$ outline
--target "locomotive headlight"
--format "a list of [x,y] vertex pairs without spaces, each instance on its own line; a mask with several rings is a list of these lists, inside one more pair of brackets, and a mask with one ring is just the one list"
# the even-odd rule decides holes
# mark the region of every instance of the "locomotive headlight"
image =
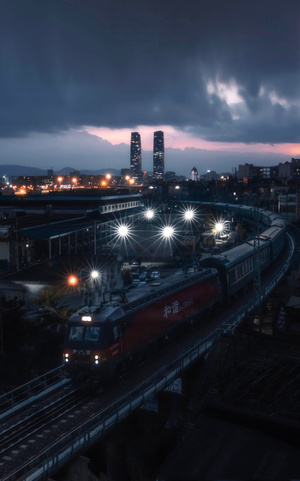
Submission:
[[69,362],[69,354],[67,353],[64,354],[64,359],[66,363]]
[[99,363],[99,355],[95,355],[95,364],[98,365]]

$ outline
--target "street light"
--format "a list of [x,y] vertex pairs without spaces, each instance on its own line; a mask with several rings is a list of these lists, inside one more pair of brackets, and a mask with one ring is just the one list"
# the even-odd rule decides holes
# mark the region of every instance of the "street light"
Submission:
[[100,281],[100,275],[99,271],[94,269],[94,270],[91,271],[90,276],[92,280],[93,285],[92,288],[92,303],[93,301],[95,305],[96,303],[96,282]]
[[225,226],[223,222],[218,222],[215,224],[215,228],[217,233],[221,233],[224,229]]
[[194,218],[195,220],[195,210],[191,208],[188,208],[184,210],[182,216],[183,214],[183,219],[188,222],[193,220]]
[[93,270],[91,273],[91,277],[94,281],[94,282],[100,277],[100,273],[96,270]]
[[147,209],[144,215],[145,215],[145,216],[148,220],[152,220],[153,219],[155,215],[155,211],[154,210],[149,208],[150,209]]
[[174,227],[170,226],[164,226],[162,229],[162,234],[163,238],[167,239],[171,239],[173,236],[175,232]]
[[75,287],[78,283],[78,279],[75,275],[71,275],[70,277],[69,275],[68,282],[71,287]]
[[124,238],[126,238],[128,236],[129,232],[128,226],[127,226],[123,224],[119,225],[119,226],[117,231],[119,236],[119,237]]

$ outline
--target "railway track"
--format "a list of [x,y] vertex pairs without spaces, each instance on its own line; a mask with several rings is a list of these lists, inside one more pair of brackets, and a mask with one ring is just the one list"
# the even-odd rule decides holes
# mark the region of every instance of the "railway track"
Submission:
[[[0,444],[0,480],[7,481],[46,479],[62,464],[57,461],[59,457],[65,461],[63,450],[70,449],[69,458],[85,450],[91,441],[87,433],[98,428],[99,424],[103,424],[102,432],[104,432],[125,416],[126,404],[131,406],[130,396],[134,399],[145,399],[144,394],[147,390],[146,379],[152,379],[159,383],[163,375],[167,376],[170,371],[172,362],[184,357],[186,352],[191,352],[201,337],[205,338],[210,332],[218,330],[224,324],[224,320],[228,319],[228,323],[234,312],[243,310],[243,306],[248,300],[245,292],[233,306],[229,306],[220,310],[210,319],[205,320],[188,332],[188,334],[170,345],[140,366],[136,366],[108,391],[104,393],[82,398],[75,393],[63,397],[55,403],[49,403],[36,413],[30,413],[30,420],[25,418],[13,426],[2,429],[1,438],[3,445]],[[280,269],[278,265],[268,275],[265,283],[269,282]],[[48,459],[46,469],[44,464],[39,473],[34,467],[39,465],[44,459]],[[75,450],[66,446],[74,446],[74,439],[83,440],[82,448],[79,440]],[[133,405],[138,406],[143,401],[134,401]],[[34,404],[29,409],[34,410]],[[20,442],[15,442],[18,437]]]
[[49,424],[58,421],[60,417],[67,415],[72,411],[84,403],[85,398],[86,397],[74,390],[73,390],[62,397],[29,414],[22,420],[16,423],[12,422],[9,426],[1,432],[0,449],[0,459],[11,450],[19,449],[19,446],[25,442],[26,440],[42,430],[46,429]]

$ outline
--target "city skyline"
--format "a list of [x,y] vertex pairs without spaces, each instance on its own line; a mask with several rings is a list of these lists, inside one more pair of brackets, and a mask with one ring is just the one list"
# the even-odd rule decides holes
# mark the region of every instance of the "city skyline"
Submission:
[[300,5],[294,0],[288,0],[285,4],[255,0],[248,4],[240,4],[233,0],[206,5],[194,0],[187,3],[175,2],[171,11],[168,5],[157,0],[126,3],[117,0],[99,3],[94,0],[30,0],[25,4],[20,0],[4,0],[1,17],[0,42],[2,64],[0,86],[1,111],[0,116],[0,163],[26,165],[58,169],[65,164],[77,169],[120,168],[128,166],[131,131],[139,131],[142,138],[143,170],[152,170],[152,132],[162,130],[165,136],[165,170],[188,176],[191,168],[195,165],[199,172],[212,168],[217,171],[228,171],[245,163],[272,165],[300,155],[299,131],[300,127],[299,64],[298,57],[299,43],[297,35]]

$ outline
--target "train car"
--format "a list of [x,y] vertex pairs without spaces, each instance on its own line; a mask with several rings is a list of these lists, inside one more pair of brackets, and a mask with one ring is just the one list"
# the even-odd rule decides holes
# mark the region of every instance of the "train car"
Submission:
[[66,373],[71,377],[74,384],[81,389],[91,389],[96,388],[107,380],[112,378],[119,369],[125,369],[130,362],[141,357],[149,350],[153,349],[165,336],[170,336],[192,320],[197,320],[205,310],[209,309],[217,303],[221,303],[223,298],[218,272],[214,269],[204,269],[198,272],[186,274],[179,272],[161,281],[156,281],[145,286],[132,289],[126,293],[127,301],[124,303],[125,295],[116,297],[117,293],[106,303],[100,308],[92,310],[83,309],[69,318],[63,356]]
[[266,226],[271,226],[275,222],[279,222],[279,223],[283,222],[283,218],[277,213],[269,210],[264,210],[260,208],[255,208],[252,206],[248,206],[236,204],[231,204],[217,203],[213,205],[218,211],[228,215],[238,215],[243,217],[260,223]]
[[202,261],[201,264],[204,267],[212,267],[217,268],[220,274],[224,295],[225,302],[230,297],[236,294],[242,289],[248,286],[253,281],[254,257],[258,251],[261,272],[268,268],[277,258],[284,248],[286,240],[285,224],[282,218],[277,215],[268,220],[274,224],[259,235],[259,241],[256,247],[257,251],[254,248],[254,239],[226,251],[222,255],[213,256]]
[[274,224],[263,232],[260,236],[260,239],[269,240],[271,245],[271,259],[273,263],[283,250],[286,244],[286,234],[284,222]]
[[[203,267],[213,267],[218,269],[221,279],[224,295],[224,300],[227,301],[229,297],[231,297],[250,284],[253,279],[253,270],[254,246],[252,241],[242,244],[234,248],[227,250],[224,254],[211,257],[202,262]],[[261,270],[263,270],[269,266],[271,262],[271,245],[269,240],[261,239],[259,251]]]

